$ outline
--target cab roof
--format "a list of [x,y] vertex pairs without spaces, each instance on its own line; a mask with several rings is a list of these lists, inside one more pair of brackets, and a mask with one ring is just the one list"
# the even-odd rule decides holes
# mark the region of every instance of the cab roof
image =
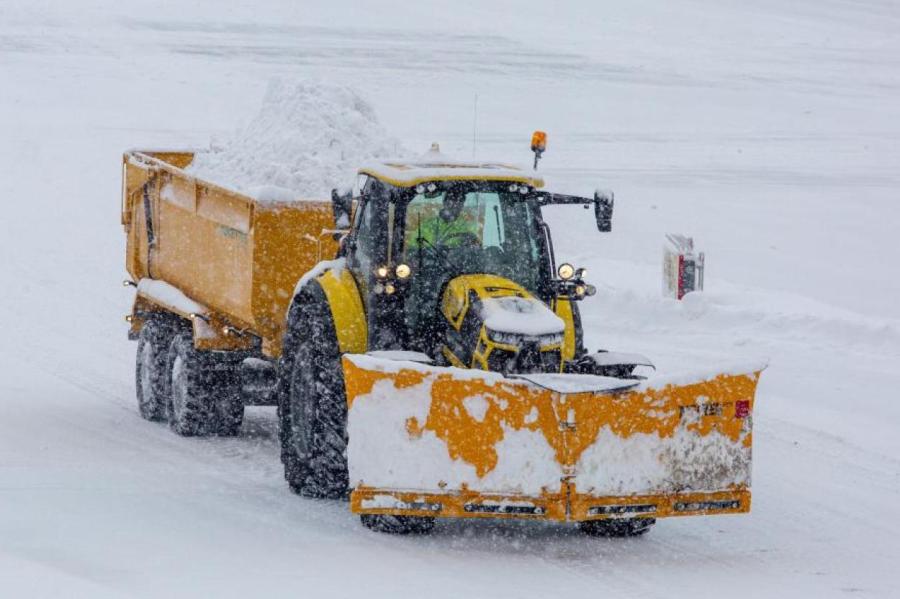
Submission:
[[489,162],[471,162],[455,160],[442,154],[435,143],[431,150],[418,158],[410,160],[390,160],[368,163],[359,168],[359,173],[371,176],[397,187],[411,187],[425,182],[442,180],[464,180],[507,181],[524,183],[536,188],[541,188],[544,184],[543,179],[530,172],[511,165]]

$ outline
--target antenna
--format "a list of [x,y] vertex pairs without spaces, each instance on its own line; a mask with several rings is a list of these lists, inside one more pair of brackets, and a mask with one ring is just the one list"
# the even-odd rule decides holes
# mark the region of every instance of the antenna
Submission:
[[477,134],[477,120],[478,98],[477,92],[474,97],[473,122],[473,144],[472,155],[474,159],[476,154]]

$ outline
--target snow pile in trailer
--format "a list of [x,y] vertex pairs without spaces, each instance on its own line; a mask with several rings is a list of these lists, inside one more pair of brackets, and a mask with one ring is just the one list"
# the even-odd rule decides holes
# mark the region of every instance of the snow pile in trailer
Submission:
[[364,162],[396,155],[402,148],[387,135],[371,105],[351,88],[311,80],[294,83],[275,80],[270,82],[257,115],[244,127],[220,142],[215,140],[210,151],[197,153],[192,164],[186,170],[194,176],[231,188],[265,202],[283,202],[308,198],[329,199],[331,189],[352,184],[356,169]]

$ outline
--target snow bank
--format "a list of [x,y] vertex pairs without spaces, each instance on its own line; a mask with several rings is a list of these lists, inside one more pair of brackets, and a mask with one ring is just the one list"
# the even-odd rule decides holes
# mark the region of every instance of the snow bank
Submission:
[[260,201],[282,202],[304,198],[329,198],[331,189],[352,183],[357,168],[366,161],[385,158],[402,150],[381,126],[372,106],[355,91],[348,87],[313,81],[291,83],[275,80],[270,83],[258,113],[247,125],[219,143],[214,143],[210,151],[196,153],[193,163],[185,170],[196,176],[254,197]]

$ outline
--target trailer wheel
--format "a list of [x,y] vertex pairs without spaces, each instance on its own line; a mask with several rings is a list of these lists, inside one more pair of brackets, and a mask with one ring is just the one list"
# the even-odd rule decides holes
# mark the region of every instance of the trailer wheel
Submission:
[[230,382],[224,382],[219,386],[222,392],[216,402],[216,435],[221,436],[238,436],[242,429],[244,413],[244,405],[241,397],[239,378],[234,371],[234,376],[229,376]]
[[170,427],[181,436],[204,436],[214,434],[231,437],[239,432],[242,423],[243,411],[237,379],[236,367],[223,357],[198,351],[194,348],[191,333],[184,331],[175,335],[171,344],[168,358],[171,375],[171,391],[168,398],[168,419]]
[[434,528],[435,518],[429,517],[373,514],[361,514],[360,518],[363,525],[372,530],[385,533],[406,535],[407,534],[427,534]]
[[615,519],[584,521],[579,522],[579,527],[582,532],[591,536],[606,537],[630,537],[643,535],[649,531],[656,521],[654,518],[633,518],[631,519]]
[[323,293],[318,299],[314,292],[306,292],[292,315],[290,333],[295,341],[288,373],[285,392],[281,399],[281,425],[282,459],[285,469],[285,477],[293,491],[305,496],[332,499],[347,498],[349,484],[346,457],[346,425],[347,409],[340,355],[331,314]]
[[136,355],[136,369],[135,374],[137,399],[140,415],[149,421],[159,421],[165,417],[169,391],[167,366],[168,362],[168,351],[172,333],[162,322],[155,320],[148,320],[142,326],[139,334]]

